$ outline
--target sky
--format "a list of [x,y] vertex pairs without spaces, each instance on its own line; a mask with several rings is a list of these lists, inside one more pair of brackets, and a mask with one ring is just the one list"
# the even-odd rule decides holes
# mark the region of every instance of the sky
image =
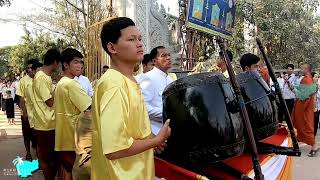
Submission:
[[[18,19],[15,17],[23,15],[30,12],[34,13],[39,10],[39,5],[43,6],[47,6],[48,5],[48,1],[44,0],[13,0],[11,6],[9,7],[1,7],[0,10],[0,47],[6,46],[15,45],[19,43],[20,39],[24,34],[23,27],[24,26],[18,23],[20,22],[9,22],[5,23],[1,21],[2,18],[11,19]],[[178,0],[158,0],[158,2],[164,5],[167,11],[169,6],[170,7],[170,11],[169,12],[176,15],[178,12]],[[28,27],[29,30],[33,27]]]
[[[0,47],[6,46],[15,45],[19,43],[20,39],[24,34],[23,26],[21,22],[15,21],[5,22],[1,21],[1,19],[20,19],[17,17],[21,16],[26,15],[30,13],[35,13],[40,10],[39,9],[39,5],[47,7],[51,5],[45,0],[12,0],[11,6],[10,7],[6,7],[6,6],[0,8],[0,43]],[[30,29],[32,28],[28,27],[26,28]]]
[[[23,27],[19,22],[9,22],[5,23],[1,21],[2,18],[11,19],[16,19],[17,16],[32,12],[32,13],[36,13],[39,9],[39,5],[49,7],[47,6],[51,6],[47,0],[13,0],[11,6],[9,7],[1,7],[0,10],[0,47],[14,45],[19,43],[20,39],[24,34]],[[177,16],[178,16],[178,0],[158,0],[159,3],[163,4],[167,12],[169,7],[169,13],[173,14]],[[317,13],[320,15],[320,8],[319,8]],[[29,31],[32,27],[28,27]]]

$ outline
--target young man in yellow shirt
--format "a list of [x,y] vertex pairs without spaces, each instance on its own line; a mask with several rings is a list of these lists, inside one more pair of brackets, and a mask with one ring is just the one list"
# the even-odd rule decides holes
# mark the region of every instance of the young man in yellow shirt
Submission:
[[124,17],[112,19],[105,23],[102,29],[101,36],[101,40],[103,48],[111,57],[111,67],[99,80],[95,90],[93,101],[92,114],[93,118],[92,143],[92,157],[91,180],[111,179],[114,180],[154,180],[154,163],[153,148],[155,148],[163,150],[163,145],[166,139],[170,136],[171,130],[169,126],[169,121],[166,122],[157,136],[152,136],[150,122],[142,94],[139,86],[136,82],[134,76],[134,66],[143,59],[144,52],[140,33],[131,19]]
[[51,75],[58,69],[60,60],[60,52],[55,49],[49,49],[44,56],[44,65],[41,70],[37,72],[34,78],[32,86],[33,90],[34,98],[34,124],[34,129],[36,130],[37,144],[37,155],[39,159],[40,167],[43,171],[45,180],[54,180],[55,176],[57,172],[58,164],[56,154],[54,150],[55,142],[55,123],[53,105],[54,101],[53,96],[53,89]]
[[32,142],[32,146],[35,147],[35,141],[34,132],[33,128],[34,128],[32,117],[33,113],[31,111],[32,107],[31,100],[27,98],[26,93],[27,95],[27,88],[31,86],[32,88],[32,79],[35,75],[32,70],[32,65],[38,62],[40,62],[36,59],[31,59],[27,61],[27,65],[26,69],[27,75],[20,79],[18,87],[16,93],[20,98],[19,99],[19,104],[21,111],[22,135],[23,134],[25,148],[26,150],[26,155],[25,159],[31,161],[32,157],[30,151],[30,141]]
[[75,49],[71,48],[68,48],[61,53],[61,61],[63,73],[63,76],[57,84],[55,91],[54,97],[55,101],[54,107],[56,124],[55,135],[55,151],[58,151],[59,159],[61,165],[65,172],[64,177],[60,177],[65,180],[72,180],[72,174],[71,174],[74,162],[76,157],[75,150],[75,144],[74,129],[75,125],[78,120],[80,113],[86,111],[90,107],[91,109],[91,99],[81,87],[78,81],[73,78],[79,76],[82,72],[81,68],[82,68],[83,55]]

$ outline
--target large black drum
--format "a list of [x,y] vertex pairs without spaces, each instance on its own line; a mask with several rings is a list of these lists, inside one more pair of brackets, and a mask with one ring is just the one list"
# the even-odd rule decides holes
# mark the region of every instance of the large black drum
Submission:
[[274,96],[272,96],[271,91],[267,84],[257,72],[247,72],[237,75],[237,79],[240,85],[242,93],[246,106],[251,124],[254,134],[256,140],[258,141],[266,138],[274,134],[277,130],[279,125],[278,123],[278,119],[276,102]]
[[181,162],[186,163],[212,163],[239,155],[243,152],[245,144],[244,138],[243,125],[240,114],[236,111],[234,94],[229,82],[221,75],[210,73],[203,73],[184,77],[170,84],[165,90],[163,94],[163,119],[171,119],[170,126],[172,130],[171,135],[167,142],[168,146],[162,154],[161,158],[177,163]]

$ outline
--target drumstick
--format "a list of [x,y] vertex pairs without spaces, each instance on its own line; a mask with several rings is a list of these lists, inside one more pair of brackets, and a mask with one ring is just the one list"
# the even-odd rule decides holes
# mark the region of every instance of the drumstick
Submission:
[[298,143],[294,130],[290,114],[288,108],[284,99],[278,82],[272,67],[270,62],[265,52],[265,50],[260,39],[258,37],[256,40],[259,48],[263,56],[264,60],[269,72],[269,74],[274,84],[275,90],[278,97],[281,105],[284,109],[285,116],[285,120],[287,124],[292,140],[294,149],[297,151],[297,154],[295,155],[299,156],[301,155],[301,151],[300,151]]
[[223,40],[218,38],[217,40],[216,40],[220,48],[220,49],[223,53],[224,59],[226,64],[230,79],[230,81],[234,90],[238,102],[241,110],[240,113],[244,124],[246,128],[246,131],[248,135],[249,142],[251,149],[251,151],[253,167],[255,175],[255,180],[264,180],[264,176],[262,172],[259,160],[258,152],[253,132],[249,118],[249,117],[245,104],[241,91],[239,83],[237,82],[235,74],[231,65],[230,59],[229,58],[226,52],[225,47]]

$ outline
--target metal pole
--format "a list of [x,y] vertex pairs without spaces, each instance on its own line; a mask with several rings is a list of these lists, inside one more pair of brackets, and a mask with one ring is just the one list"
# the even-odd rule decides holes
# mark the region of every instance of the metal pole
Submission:
[[300,156],[301,154],[296,136],[294,130],[290,114],[285,101],[282,95],[280,87],[274,72],[269,59],[268,58],[265,52],[265,50],[260,39],[258,38],[256,39],[257,43],[257,44],[262,54],[267,67],[269,72],[269,74],[274,84],[275,90],[280,102],[280,105],[284,108],[285,120],[287,124],[291,137],[293,143],[293,147],[296,151],[297,149],[297,156]]
[[225,61],[229,75],[231,83],[236,95],[237,100],[239,104],[241,111],[240,111],[242,118],[243,121],[246,128],[246,132],[247,132],[250,145],[251,148],[253,167],[255,175],[254,179],[257,180],[264,180],[264,176],[262,173],[261,167],[259,161],[258,153],[256,144],[254,136],[249,118],[246,108],[245,104],[241,91],[240,86],[238,83],[229,58],[226,52],[225,47],[223,40],[219,39],[216,39],[217,43],[218,43],[220,48],[223,53]]

